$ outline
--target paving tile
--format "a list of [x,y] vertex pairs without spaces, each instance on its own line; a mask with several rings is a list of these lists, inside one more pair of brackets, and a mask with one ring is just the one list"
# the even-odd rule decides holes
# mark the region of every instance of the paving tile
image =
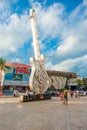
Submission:
[[19,98],[13,98],[9,97],[6,98],[2,97],[4,98],[0,98],[0,130],[87,130],[87,97],[82,97],[79,99],[75,99],[75,98],[71,100],[70,98],[69,103],[67,106],[62,103],[60,99],[61,98],[55,97],[50,100],[37,101],[22,103],[19,102]]

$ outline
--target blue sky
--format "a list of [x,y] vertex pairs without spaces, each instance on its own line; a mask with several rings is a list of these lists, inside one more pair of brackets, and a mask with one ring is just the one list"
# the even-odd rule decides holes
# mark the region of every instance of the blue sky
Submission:
[[39,38],[40,46],[40,50],[41,54],[45,54],[46,69],[62,71],[67,72],[75,72],[82,77],[87,77],[87,46],[87,0],[36,0],[0,0],[0,57],[4,58],[9,62],[14,62],[30,64],[30,60],[29,59],[34,56],[33,42],[32,39],[31,25],[29,17],[29,10],[32,8],[36,10],[37,18],[37,25]]

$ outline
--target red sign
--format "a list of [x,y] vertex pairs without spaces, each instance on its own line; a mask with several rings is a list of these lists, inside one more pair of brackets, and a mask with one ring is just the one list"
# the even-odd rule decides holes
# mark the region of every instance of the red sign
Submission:
[[0,69],[0,87],[1,85],[2,75],[2,71]]
[[16,67],[15,70],[16,74],[20,73],[29,74],[30,73],[28,68],[24,67]]
[[0,96],[2,96],[2,91],[0,91]]

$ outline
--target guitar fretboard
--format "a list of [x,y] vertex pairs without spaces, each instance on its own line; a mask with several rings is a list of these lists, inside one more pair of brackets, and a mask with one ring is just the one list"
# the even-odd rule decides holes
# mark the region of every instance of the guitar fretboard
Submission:
[[33,42],[34,48],[35,58],[36,60],[40,60],[40,56],[41,58],[40,53],[40,48],[38,35],[37,30],[36,18],[36,14],[35,10],[31,9],[30,12],[30,16],[32,28]]

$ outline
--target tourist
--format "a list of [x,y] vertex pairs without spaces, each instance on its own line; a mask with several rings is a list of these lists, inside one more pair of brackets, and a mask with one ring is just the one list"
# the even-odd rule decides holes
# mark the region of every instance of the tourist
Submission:
[[79,98],[80,97],[79,92],[77,89],[77,98]]
[[64,99],[64,95],[63,92],[60,92],[61,101],[65,100]]
[[68,105],[68,90],[66,88],[64,91],[64,99],[63,104]]
[[19,93],[17,89],[15,87],[13,94],[14,97],[18,97],[19,95]]
[[26,87],[26,90],[25,95],[28,96],[30,91],[30,88],[28,87]]
[[74,93],[76,99],[77,97],[77,91],[75,89]]
[[33,93],[28,86],[26,89],[26,93],[25,94],[28,98],[29,99],[32,97],[30,96],[34,94]]
[[73,98],[73,91],[70,92],[71,98]]

